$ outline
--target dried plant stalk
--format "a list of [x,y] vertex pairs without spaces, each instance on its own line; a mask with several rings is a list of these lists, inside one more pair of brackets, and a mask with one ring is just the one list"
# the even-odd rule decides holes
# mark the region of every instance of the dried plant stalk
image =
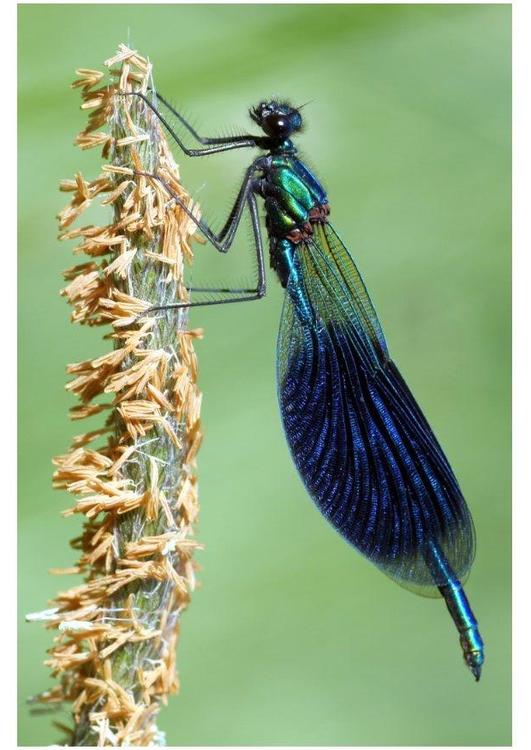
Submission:
[[[73,253],[88,255],[88,260],[65,271],[68,284],[62,293],[73,307],[72,321],[87,325],[110,325],[114,349],[96,358],[67,366],[74,379],[65,387],[81,401],[71,412],[73,420],[108,412],[105,426],[76,437],[69,452],[55,459],[54,485],[73,494],[76,503],[64,514],[82,513],[86,518],[82,535],[71,544],[82,553],[76,567],[63,572],[81,572],[85,582],[57,595],[53,609],[33,616],[59,631],[47,662],[59,683],[36,699],[45,703],[71,702],[74,722],[67,744],[109,746],[163,744],[155,722],[161,704],[178,688],[175,666],[179,619],[194,587],[194,523],[199,512],[194,460],[202,438],[199,421],[201,397],[197,385],[197,364],[192,342],[201,332],[186,330],[187,310],[136,317],[152,305],[188,299],[183,277],[183,264],[192,260],[191,240],[195,224],[159,183],[137,173],[157,171],[196,216],[199,212],[180,185],[178,170],[156,118],[139,97],[119,95],[128,91],[152,91],[151,64],[137,53],[120,44],[117,56],[106,61],[111,83],[101,71],[79,69],[73,87],[81,88],[82,108],[90,113],[87,127],[75,140],[80,149],[102,146],[106,163],[97,179],[86,181],[81,174],[61,182],[61,190],[72,194],[71,201],[59,215],[61,238],[81,240]],[[70,227],[98,195],[113,211],[113,221],[105,226]],[[102,447],[91,447],[103,439],[108,441]]]

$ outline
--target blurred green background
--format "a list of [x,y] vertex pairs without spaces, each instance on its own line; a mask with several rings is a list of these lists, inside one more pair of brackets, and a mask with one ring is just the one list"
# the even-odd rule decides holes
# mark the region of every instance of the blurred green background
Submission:
[[[76,151],[71,142],[85,122],[77,93],[68,89],[76,67],[100,67],[123,40],[152,58],[159,89],[194,115],[204,134],[216,134],[228,127],[248,128],[246,108],[272,93],[311,103],[304,112],[309,127],[299,142],[330,193],[334,222],[352,250],[378,310],[394,356],[447,451],[472,510],[478,534],[478,555],[467,588],[486,642],[486,663],[481,683],[476,686],[462,662],[457,636],[442,601],[418,598],[396,586],[347,546],[313,508],[291,463],[276,410],[275,344],[282,292],[271,275],[268,297],[260,303],[194,311],[191,325],[205,327],[205,340],[199,344],[205,439],[199,458],[202,513],[198,536],[207,546],[200,555],[202,586],[183,618],[179,663],[182,691],[159,716],[170,745],[510,745],[510,5],[289,6],[19,5],[20,337],[19,743],[45,746],[57,738],[49,716],[30,717],[24,699],[51,684],[42,662],[52,634],[23,621],[24,612],[45,608],[49,598],[72,581],[48,576],[48,567],[72,565],[75,557],[67,542],[79,529],[79,519],[60,519],[69,498],[51,490],[51,457],[64,451],[81,426],[68,423],[67,409],[74,401],[63,391],[65,364],[105,352],[100,332],[71,326],[65,302],[59,298],[60,271],[74,262],[66,244],[57,243],[55,215],[64,202],[56,183],[80,169],[88,176],[98,174],[99,153]],[[184,184],[200,199],[206,216],[223,217],[248,157],[235,153],[202,160],[179,159]],[[229,276],[244,273],[246,236],[221,267],[213,249],[198,246],[198,264]]]

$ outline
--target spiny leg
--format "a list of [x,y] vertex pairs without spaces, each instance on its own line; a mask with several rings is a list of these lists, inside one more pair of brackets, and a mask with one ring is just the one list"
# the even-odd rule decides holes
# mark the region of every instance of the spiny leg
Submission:
[[258,279],[257,290],[261,297],[265,296],[266,290],[265,261],[264,258],[264,252],[262,236],[260,226],[260,222],[255,193],[249,190],[247,200],[250,214],[256,254],[256,264]]
[[221,230],[217,233],[203,220],[196,217],[186,204],[159,175],[145,172],[136,172],[136,174],[158,181],[175,202],[179,205],[197,226],[206,238],[219,252],[226,253],[232,244],[248,197],[251,193],[253,175],[263,157],[259,157],[248,167],[232,208],[226,221]]
[[154,91],[156,99],[162,103],[179,121],[198,142],[204,145],[224,144],[224,143],[241,141],[240,142],[255,138],[251,135],[241,135],[229,137],[210,137],[200,136],[191,123],[187,121],[185,117],[158,91]]
[[[179,137],[167,120],[146,95],[140,92],[120,92],[120,96],[135,96],[142,99],[164,126],[168,132],[185,154],[191,157],[203,156],[243,148],[253,148],[257,146],[261,137],[249,135],[203,139],[197,135],[195,130],[172,108],[168,107],[201,143],[210,144],[205,147],[200,149],[188,148]],[[166,102],[161,96],[161,101]]]
[[221,231],[217,234],[202,220],[197,218],[182,200],[160,176],[140,172],[136,173],[158,180],[170,195],[183,209],[204,235],[218,251],[225,253],[230,249],[242,216],[246,202],[250,215],[253,232],[256,255],[256,264],[258,279],[256,289],[203,289],[206,291],[238,294],[239,296],[217,300],[209,300],[200,302],[176,303],[150,307],[134,319],[138,320],[151,312],[193,307],[206,306],[256,300],[262,298],[266,293],[264,250],[260,228],[258,211],[255,197],[251,190],[252,177],[256,167],[254,162],[247,170],[236,200],[227,220]]
[[187,290],[188,292],[195,293],[207,292],[225,294],[237,294],[250,293],[256,290],[253,288],[229,288],[207,287],[188,287]]
[[[194,292],[205,292],[225,294],[253,295],[244,297],[236,297],[232,300],[223,300],[200,303],[180,303],[183,307],[204,305],[205,304],[224,304],[228,302],[233,302],[258,299],[265,296],[266,288],[265,271],[264,252],[256,199],[253,193],[249,192],[247,196],[247,202],[251,220],[256,256],[255,254],[256,268],[258,279],[256,288],[225,288],[203,287],[190,287],[187,291]],[[168,307],[164,305],[164,310]]]

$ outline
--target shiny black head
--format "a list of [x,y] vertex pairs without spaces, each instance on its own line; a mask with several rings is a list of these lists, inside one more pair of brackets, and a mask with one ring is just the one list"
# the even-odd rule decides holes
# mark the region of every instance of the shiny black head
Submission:
[[270,101],[262,101],[255,107],[249,110],[249,115],[268,136],[275,139],[283,140],[288,138],[295,132],[301,129],[302,125],[302,118],[299,109],[291,106],[288,102]]

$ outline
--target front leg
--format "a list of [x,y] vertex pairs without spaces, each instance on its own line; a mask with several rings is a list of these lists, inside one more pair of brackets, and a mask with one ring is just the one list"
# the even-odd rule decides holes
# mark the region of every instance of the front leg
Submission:
[[191,123],[187,121],[183,115],[171,105],[167,99],[158,91],[153,91],[157,100],[161,102],[178,120],[198,142],[204,145],[225,144],[231,142],[241,142],[253,140],[257,143],[255,137],[251,135],[240,135],[229,137],[210,137],[200,136]]
[[[204,144],[209,144],[204,148],[195,149],[193,148],[188,148],[162,114],[145,94],[138,92],[120,92],[119,96],[135,96],[143,100],[145,104],[149,107],[184,153],[191,157],[203,156],[242,148],[253,148],[258,146],[262,138],[248,135],[214,138],[201,138],[196,132],[177,111],[167,105],[168,107],[197,139]],[[161,101],[166,102],[161,96]]]

